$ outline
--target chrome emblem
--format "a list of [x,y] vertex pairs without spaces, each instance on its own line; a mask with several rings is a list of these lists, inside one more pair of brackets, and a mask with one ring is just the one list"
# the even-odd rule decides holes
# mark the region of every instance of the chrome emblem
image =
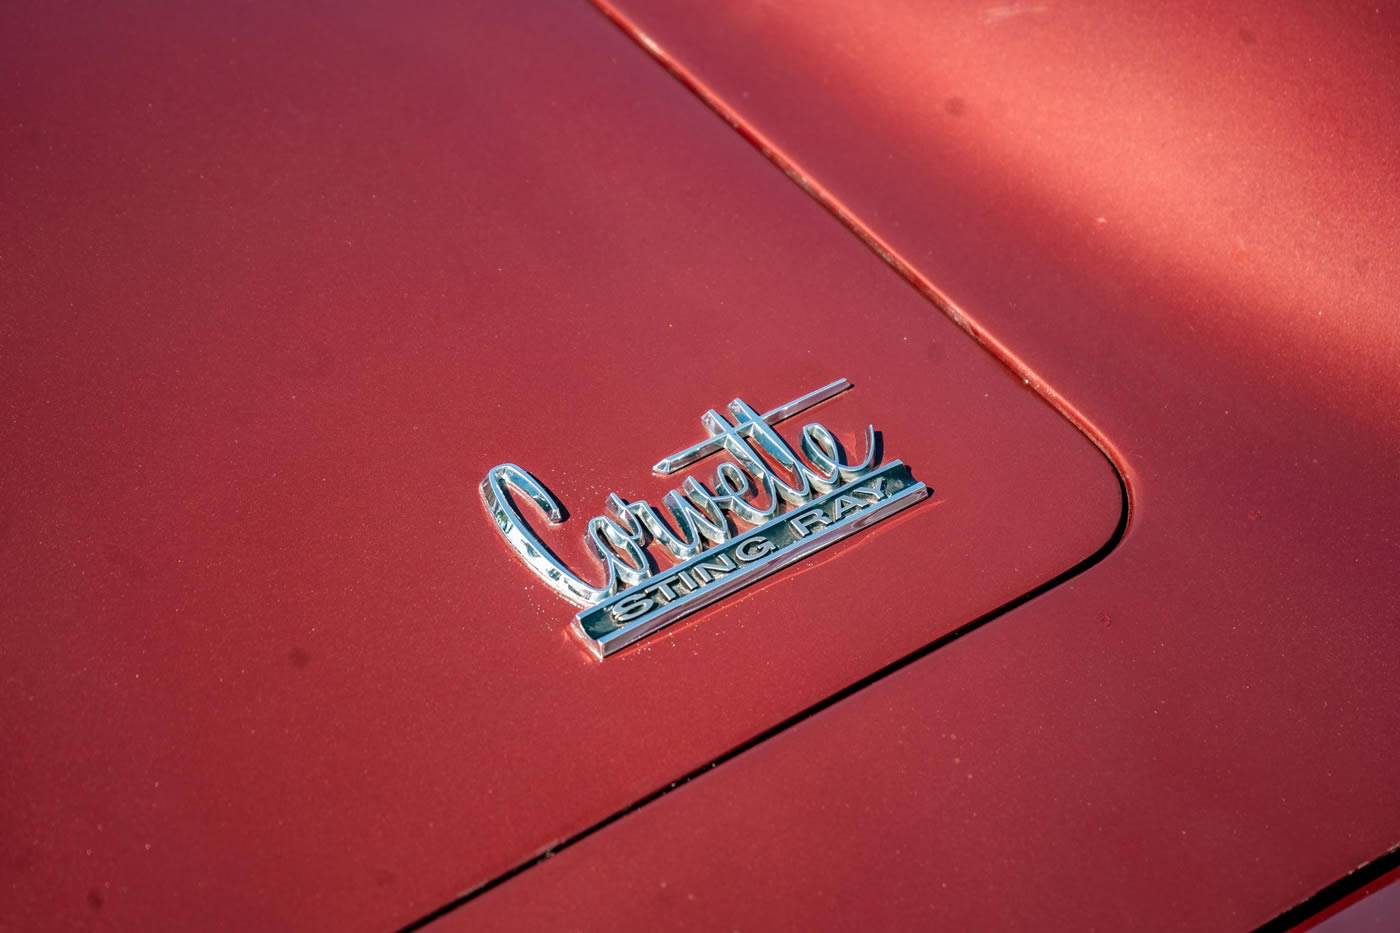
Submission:
[[[666,476],[724,450],[732,458],[718,464],[708,487],[690,476],[661,500],[671,522],[647,502],[628,502],[613,492],[606,500],[606,513],[589,520],[585,541],[602,566],[603,584],[594,586],[564,566],[529,527],[512,499],[511,490],[533,502],[553,525],[565,520],[562,506],[545,487],[521,467],[508,463],[491,468],[480,487],[485,506],[507,544],[547,585],[582,609],[571,627],[600,659],[751,583],[921,500],[931,492],[898,460],[877,466],[875,430],[866,426],[864,459],[851,464],[832,432],[820,423],[805,424],[800,435],[803,460],[771,426],[852,388],[849,381],[841,379],[761,415],[740,398],[727,405],[732,421],[712,408],[700,417],[710,437],[655,464],[653,472]],[[647,547],[654,544],[669,556],[670,567],[659,570]],[[729,519],[751,527],[741,532],[733,531]]]

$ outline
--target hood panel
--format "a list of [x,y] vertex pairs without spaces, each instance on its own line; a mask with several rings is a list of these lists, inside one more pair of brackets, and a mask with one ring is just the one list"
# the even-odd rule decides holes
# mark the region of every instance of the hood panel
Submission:
[[733,112],[743,133],[761,139],[1046,378],[1113,440],[1133,494],[1132,524],[1110,558],[1081,576],[618,821],[445,919],[442,930],[531,926],[841,930],[854,928],[1223,930],[1282,929],[1397,862],[1400,803],[1390,776],[1400,771],[1400,498],[1393,493],[1400,468],[1400,333],[1394,324],[1400,253],[1396,190],[1399,11],[1382,5],[1081,3],[671,4],[624,0],[619,16]]
[[[5,916],[25,926],[80,923],[98,915],[129,928],[381,928],[407,922],[871,673],[1059,577],[1104,547],[1123,519],[1119,479],[1099,449],[662,72],[594,10],[581,5],[295,8],[268,3],[223,10],[161,4],[60,15],[39,4],[6,10],[2,36],[14,131],[0,158],[10,220],[3,230],[7,424],[4,488],[6,646],[0,658]],[[564,504],[571,518],[540,533],[562,559],[592,575],[581,530],[610,492],[655,502],[681,479],[652,476],[651,463],[704,437],[699,414],[739,396],[763,411],[842,376],[856,387],[781,429],[819,420],[856,452],[866,425],[935,492],[929,500],[599,663],[568,630],[575,609],[542,586],[504,547],[477,494],[489,468],[510,460],[533,472]]]

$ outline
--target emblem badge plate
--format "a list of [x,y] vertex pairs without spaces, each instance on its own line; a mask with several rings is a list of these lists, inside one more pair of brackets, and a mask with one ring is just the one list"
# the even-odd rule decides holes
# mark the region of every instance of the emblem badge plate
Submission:
[[[925,498],[931,491],[899,460],[877,465],[874,427],[866,427],[864,459],[851,463],[833,434],[818,422],[801,429],[801,456],[771,427],[852,387],[843,378],[761,415],[739,398],[728,404],[731,420],[713,409],[701,416],[710,437],[655,464],[653,472],[666,476],[722,451],[730,455],[716,467],[709,486],[691,476],[663,499],[664,514],[645,502],[628,502],[614,493],[607,498],[607,513],[589,520],[585,541],[604,569],[603,584],[594,587],[563,565],[531,530],[511,497],[511,490],[531,500],[552,524],[562,522],[564,511],[549,491],[524,469],[509,463],[492,468],[480,485],[483,502],[505,541],[530,569],[560,595],[582,607],[571,627],[597,657],[603,658],[681,618]],[[655,544],[673,565],[659,570],[648,547]],[[731,523],[752,526],[737,533]]]

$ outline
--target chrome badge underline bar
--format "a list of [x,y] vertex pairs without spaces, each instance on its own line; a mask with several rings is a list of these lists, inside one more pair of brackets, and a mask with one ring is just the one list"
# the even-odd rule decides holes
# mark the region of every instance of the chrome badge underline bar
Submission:
[[578,613],[573,624],[578,635],[599,658],[605,657],[681,618],[923,499],[930,491],[927,486],[914,480],[908,466],[896,460],[857,478],[801,506],[686,560]]

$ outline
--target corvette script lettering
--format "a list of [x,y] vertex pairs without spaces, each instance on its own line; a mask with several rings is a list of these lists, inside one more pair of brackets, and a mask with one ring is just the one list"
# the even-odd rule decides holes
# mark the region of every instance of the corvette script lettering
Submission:
[[[708,486],[691,476],[663,497],[661,511],[644,501],[628,502],[614,493],[606,499],[606,513],[588,521],[584,539],[603,570],[601,584],[594,586],[566,567],[529,527],[511,493],[532,501],[550,523],[563,522],[564,510],[551,493],[522,467],[507,463],[492,468],[480,485],[484,504],[507,544],[552,590],[584,609],[575,618],[574,629],[597,656],[603,657],[736,590],[924,498],[929,492],[899,460],[877,467],[874,427],[866,426],[863,459],[850,462],[832,432],[818,422],[805,425],[801,432],[801,458],[771,426],[850,388],[844,378],[761,415],[740,398],[727,405],[731,419],[712,409],[700,417],[710,437],[657,463],[653,471],[666,476],[722,450],[732,458],[718,463]],[[650,549],[654,544],[674,565],[659,571]],[[738,534],[730,523],[755,526]]]

